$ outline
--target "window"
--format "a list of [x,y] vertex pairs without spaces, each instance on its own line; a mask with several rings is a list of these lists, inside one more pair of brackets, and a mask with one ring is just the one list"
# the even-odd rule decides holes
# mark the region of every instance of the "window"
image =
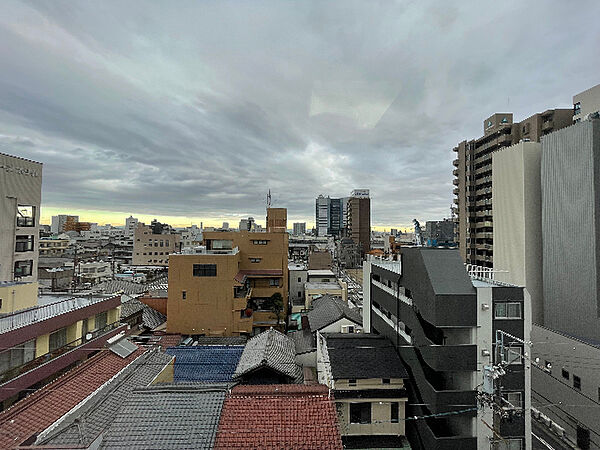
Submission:
[[35,207],[27,205],[17,205],[17,227],[35,227]]
[[100,313],[95,316],[95,328],[98,329],[103,329],[106,327],[107,323],[107,311],[105,311]]
[[[598,387],[598,401],[600,401],[600,387]],[[0,301],[0,309],[1,307],[1,299]]]
[[523,443],[521,439],[508,439],[504,438],[501,440],[495,441],[493,447],[494,450],[519,450],[523,449]]
[[390,384],[390,379],[388,378],[382,378],[382,384]]
[[298,277],[298,282],[301,282],[301,277]]
[[509,346],[504,348],[504,352],[503,359],[509,363],[507,364],[512,364],[517,365],[523,363],[522,354],[523,350],[522,347],[516,346]]
[[581,113],[581,106],[580,102],[578,102],[574,104],[573,113],[573,115],[577,115]]
[[262,258],[249,258],[250,262],[253,263],[260,263],[261,259]]
[[63,347],[67,344],[66,337],[66,327],[56,331],[50,334],[49,339],[49,352],[52,352],[57,349]]
[[193,264],[193,276],[199,277],[210,276],[217,276],[217,268],[216,264]]
[[562,369],[562,377],[568,380],[570,376],[569,372],[563,368]]
[[187,297],[187,293],[184,289],[182,292],[182,299],[185,300],[186,300]]
[[164,245],[164,241],[162,240],[160,240],[160,247],[163,247]]
[[212,250],[213,249],[230,250],[233,248],[233,241],[231,240],[213,240],[211,241],[210,241]]
[[390,405],[391,409],[390,413],[391,423],[399,423],[399,402],[392,402]]
[[16,261],[14,265],[14,276],[17,277],[24,277],[32,275],[33,260],[27,260],[25,261]]
[[[297,294],[298,298],[300,298],[302,297],[302,292],[300,291],[298,291],[298,296]],[[0,306],[1,308],[1,304],[0,302]]]
[[254,240],[252,241],[254,245],[267,245],[268,243],[268,241],[266,240]]
[[34,245],[34,237],[33,235],[27,236],[28,235],[24,236],[16,236],[16,242],[15,251],[18,252],[24,252],[33,251]]
[[369,402],[367,403],[350,403],[350,423],[361,424],[367,424],[371,423],[371,403]]
[[349,379],[348,381],[348,385],[351,386],[356,386],[357,384],[357,380],[355,379]]
[[0,374],[12,368],[18,367],[31,361],[35,358],[36,340],[34,339],[7,350],[0,352]]
[[275,287],[279,286],[279,279],[277,278],[273,278],[269,279],[269,285],[273,287]]
[[[0,297],[0,309],[2,309],[2,300]],[[599,391],[600,393],[600,388]]]
[[495,319],[522,319],[522,312],[521,303],[517,302],[503,302],[495,304]]
[[507,392],[502,394],[502,397],[505,401],[503,405],[501,405],[505,408],[513,409],[519,409],[523,407],[523,399],[522,401],[523,396],[522,392]]
[[576,389],[581,390],[581,380],[579,376],[573,375],[573,387]]

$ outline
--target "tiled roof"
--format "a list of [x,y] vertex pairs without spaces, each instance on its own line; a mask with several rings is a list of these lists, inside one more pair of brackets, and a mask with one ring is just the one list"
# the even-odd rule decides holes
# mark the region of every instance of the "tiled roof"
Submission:
[[264,449],[268,448],[287,449],[343,449],[337,421],[337,416],[332,399],[326,386],[320,385],[307,386],[303,385],[258,385],[256,386],[238,386],[233,389],[225,401],[215,443],[215,449]]
[[0,413],[0,448],[11,448],[18,445],[35,433],[41,432],[69,411],[143,353],[144,349],[140,349],[126,358],[122,358],[107,350],[90,359],[46,386],[20,401],[4,412]]
[[326,333],[325,335],[333,379],[394,378],[408,378],[408,374],[392,343],[384,336],[369,334],[356,334]]
[[310,330],[305,329],[299,330],[289,334],[290,338],[291,336],[295,343],[296,354],[300,354],[310,352],[315,350],[316,348],[315,338],[313,334]]
[[108,430],[104,434],[100,449],[212,449],[221,411],[228,386],[224,385],[165,385],[162,384],[135,390],[116,415]]
[[147,386],[163,369],[171,361],[172,357],[161,352],[155,350],[147,352],[127,367],[110,383],[98,391],[81,407],[64,417],[64,421],[58,424],[57,428],[53,429],[46,435],[40,435],[36,444],[55,446],[88,446],[105,430],[110,426],[117,412],[134,389]]
[[122,320],[142,311],[144,308],[144,304],[138,300],[134,298],[124,302],[121,305],[121,311],[120,316],[121,320]]
[[270,329],[255,336],[248,341],[244,349],[235,372],[234,378],[238,378],[243,376],[260,368],[269,368],[277,372],[290,378],[292,381],[299,382],[302,376],[300,368],[295,361],[295,344],[293,339],[274,329]]
[[347,303],[338,297],[328,296],[324,296],[316,302],[312,302],[314,306],[312,310],[307,313],[311,331],[317,331],[343,318],[345,318],[362,326],[362,317],[358,312],[350,308]]
[[151,330],[155,329],[162,324],[167,320],[166,316],[158,311],[144,304],[144,308],[142,314],[142,325],[147,328]]
[[202,382],[206,383],[223,382],[231,381],[244,347],[242,346],[222,346],[213,345],[209,346],[171,347],[166,350],[169,355],[175,356],[174,375],[174,382]]
[[113,293],[122,292],[127,295],[143,293],[147,291],[147,287],[143,284],[136,283],[129,281],[125,280],[121,280],[115,279],[116,280],[111,280],[100,283],[94,287],[94,291],[109,293]]
[[234,346],[240,345],[242,346],[246,344],[248,338],[244,336],[201,336],[193,340],[199,345],[220,345],[227,346],[236,345]]

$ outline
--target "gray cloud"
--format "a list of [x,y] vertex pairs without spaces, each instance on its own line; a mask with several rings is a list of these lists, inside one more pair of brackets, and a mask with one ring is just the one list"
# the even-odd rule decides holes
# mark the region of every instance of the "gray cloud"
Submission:
[[143,212],[156,215],[225,216],[234,213],[262,216],[265,192],[271,188],[279,204],[288,207],[290,217],[312,221],[315,196],[322,192],[341,197],[355,188],[371,188],[374,225],[407,225],[414,216],[423,220],[447,217],[452,198],[452,147],[462,139],[480,136],[482,119],[496,111],[513,111],[517,120],[550,107],[569,107],[571,95],[598,83],[600,32],[592,20],[600,15],[600,4],[593,0],[572,5],[562,1],[489,3],[473,1],[444,5],[436,1],[362,2],[177,2],[177,6],[158,2],[76,1],[4,2],[0,8],[0,150],[44,162],[44,204],[64,207]]

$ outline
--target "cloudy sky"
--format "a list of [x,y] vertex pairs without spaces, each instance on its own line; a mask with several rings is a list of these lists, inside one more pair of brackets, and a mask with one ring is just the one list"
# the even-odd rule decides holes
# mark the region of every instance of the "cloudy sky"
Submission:
[[119,223],[130,213],[142,218],[161,217],[175,224],[231,222],[233,226],[242,215],[264,218],[265,195],[270,187],[275,206],[287,207],[290,221],[314,222],[314,198],[320,193],[345,197],[354,187],[371,189],[373,225],[386,228],[410,224],[413,217],[425,220],[447,217],[452,200],[452,149],[460,140],[481,136],[483,119],[494,112],[514,112],[516,121],[548,108],[572,106],[572,95],[600,83],[600,1],[423,1],[191,1],[2,1],[0,8],[0,151],[44,162],[43,195],[43,220],[56,213],[79,213],[83,220]]

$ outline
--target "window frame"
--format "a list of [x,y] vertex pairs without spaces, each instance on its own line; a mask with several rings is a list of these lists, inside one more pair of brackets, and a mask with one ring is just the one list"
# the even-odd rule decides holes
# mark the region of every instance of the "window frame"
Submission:
[[[372,424],[372,402],[354,402],[349,404],[349,424]],[[355,411],[352,411],[354,407]],[[354,420],[358,417],[358,420]],[[358,408],[358,411],[355,409]]]
[[[21,253],[33,251],[35,247],[35,235],[16,235],[15,238],[15,253]],[[19,249],[20,244],[25,244],[24,249]]]
[[581,391],[581,378],[578,376],[574,374],[573,375],[573,388],[578,390]]
[[390,402],[390,422],[393,423],[399,423],[400,409],[400,402]]
[[[521,302],[501,302],[494,302],[494,319],[501,320],[519,320],[523,318],[523,306]],[[518,316],[509,315],[509,307],[517,305],[519,312]],[[499,314],[499,310],[501,307],[504,308],[504,315]]]
[[[36,219],[36,205],[29,205],[17,204],[16,221],[16,226],[20,228],[28,228],[35,227]],[[20,208],[31,208],[31,216],[24,216],[21,214],[23,210]]]
[[193,264],[192,271],[192,275],[195,277],[216,277],[218,272],[216,264]]

